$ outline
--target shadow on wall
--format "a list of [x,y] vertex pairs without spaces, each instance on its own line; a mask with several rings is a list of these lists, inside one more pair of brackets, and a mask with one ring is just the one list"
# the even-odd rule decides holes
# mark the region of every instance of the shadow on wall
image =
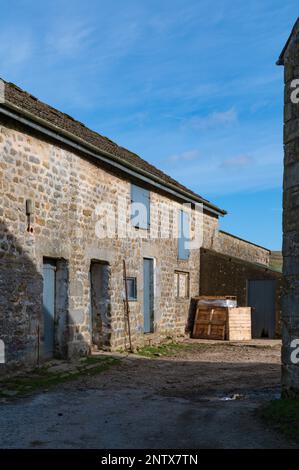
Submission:
[[[67,356],[67,348],[72,332],[69,327],[67,297],[68,281],[66,263],[62,260],[57,260],[56,279],[56,284],[53,291],[57,293],[53,313],[48,310],[43,297],[43,287],[44,283],[43,274],[39,271],[30,257],[30,240],[28,244],[28,254],[22,248],[15,237],[8,229],[4,221],[0,219],[0,339],[5,343],[5,364],[0,364],[0,370],[5,370],[7,365],[11,367],[21,364],[35,365],[40,360]],[[47,337],[49,341],[49,324],[53,327],[53,345],[50,356],[44,345]],[[63,284],[64,294],[60,288]]]
[[[43,258],[43,269],[40,273],[30,256],[30,238],[28,244],[28,254],[22,248],[3,220],[0,220],[0,339],[5,343],[5,364],[0,364],[0,372],[9,368],[23,364],[34,365],[41,361],[56,358],[66,358],[70,355],[75,356],[87,355],[90,351],[90,346],[78,329],[78,318],[73,314],[69,316],[68,292],[69,288],[68,263],[63,259]],[[104,315],[101,341],[105,339],[108,341],[110,332],[110,315]],[[100,305],[95,311],[97,321],[99,315],[103,315],[102,298],[96,300]],[[110,297],[105,299],[105,314],[110,301]],[[93,317],[95,326],[99,326]],[[103,347],[102,343],[97,346]],[[80,309],[80,319],[82,314]],[[28,234],[28,238],[32,236]]]
[[191,335],[192,335],[195,318],[196,310],[197,300],[193,299],[191,299],[188,312],[187,321],[185,331],[186,334]]
[[42,277],[29,257],[23,250],[12,233],[8,229],[2,219],[0,222],[0,338],[5,342],[5,357],[6,363],[16,363],[20,362],[25,363],[32,363],[37,360],[38,348],[37,334],[42,308],[42,289],[43,281]]

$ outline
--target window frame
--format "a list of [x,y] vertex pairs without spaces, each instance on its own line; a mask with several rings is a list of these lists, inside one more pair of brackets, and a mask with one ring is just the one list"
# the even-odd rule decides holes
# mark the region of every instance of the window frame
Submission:
[[[176,277],[175,280],[175,289],[176,293],[175,298],[178,300],[182,300],[182,301],[190,299],[190,272],[178,270],[175,270],[174,273]],[[179,288],[180,284],[180,279],[179,281],[180,275],[182,275],[186,277],[187,278],[187,282],[186,289],[187,290],[186,295],[182,297],[178,294],[180,294]]]
[[[132,302],[137,301],[137,277],[133,276],[127,276],[126,280],[127,284],[128,301]],[[130,296],[129,291],[128,281],[133,281],[133,285],[134,295],[133,297]]]

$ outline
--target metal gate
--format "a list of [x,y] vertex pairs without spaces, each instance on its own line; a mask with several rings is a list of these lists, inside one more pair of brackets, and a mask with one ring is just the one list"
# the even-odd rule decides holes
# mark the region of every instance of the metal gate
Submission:
[[275,338],[276,316],[276,280],[250,280],[248,283],[248,304],[252,309],[252,338]]

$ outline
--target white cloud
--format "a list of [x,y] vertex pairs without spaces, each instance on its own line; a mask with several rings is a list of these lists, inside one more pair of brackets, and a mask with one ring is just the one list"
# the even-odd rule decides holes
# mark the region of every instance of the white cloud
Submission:
[[238,118],[238,114],[234,107],[233,107],[225,111],[221,112],[215,111],[206,116],[202,117],[194,117],[189,120],[187,124],[195,129],[208,129],[217,127],[222,126],[228,126],[237,122]]
[[46,38],[46,44],[50,51],[63,56],[72,56],[77,54],[90,44],[92,35],[94,29],[85,22],[78,21],[65,21],[62,23],[56,24],[48,34]]
[[226,159],[222,162],[221,162],[219,166],[224,169],[228,169],[232,170],[237,169],[244,168],[250,165],[254,162],[253,158],[247,155],[241,155],[239,156],[238,156]]
[[192,150],[180,153],[181,154],[175,154],[168,157],[167,160],[173,162],[185,162],[192,161],[196,160],[199,156],[199,151],[195,149],[196,150]]
[[256,190],[262,190],[281,187],[282,177],[282,158],[280,146],[271,146],[261,147],[255,151],[251,150],[249,154],[245,154],[234,157],[221,157],[217,154],[207,155],[203,155],[200,161],[194,161],[187,165],[183,163],[170,171],[171,175],[190,188],[206,197],[211,198],[218,196],[240,192],[248,192]]

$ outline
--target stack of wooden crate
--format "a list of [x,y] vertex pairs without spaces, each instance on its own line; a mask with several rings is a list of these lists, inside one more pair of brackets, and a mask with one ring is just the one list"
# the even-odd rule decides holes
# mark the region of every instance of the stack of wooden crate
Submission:
[[226,307],[216,305],[218,304],[230,304],[230,301],[236,301],[235,297],[231,296],[213,297],[201,296],[193,299],[196,305],[196,311],[192,337],[195,338],[221,340],[239,341],[250,340],[251,338],[251,308],[245,307]]

